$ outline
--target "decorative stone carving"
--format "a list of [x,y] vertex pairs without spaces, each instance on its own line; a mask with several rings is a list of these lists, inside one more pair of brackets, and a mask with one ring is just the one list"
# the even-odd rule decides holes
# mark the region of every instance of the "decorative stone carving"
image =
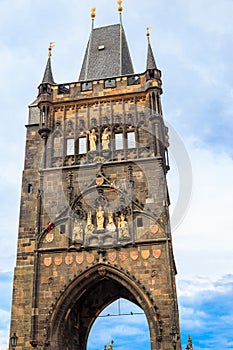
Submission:
[[44,264],[47,268],[48,267],[52,264],[52,258],[51,257],[48,257],[44,258]]
[[75,218],[74,223],[73,231],[72,236],[72,243],[74,244],[83,240],[83,227],[82,222],[77,219],[78,218]]
[[130,255],[131,259],[135,261],[136,260],[138,259],[139,255],[139,251],[134,249],[130,251]]
[[54,259],[54,263],[56,266],[60,266],[62,263],[62,256],[55,256]]
[[54,239],[54,234],[52,233],[48,233],[46,236],[45,240],[47,243],[51,243]]
[[87,132],[89,135],[89,141],[90,147],[90,151],[96,151],[96,146],[97,138],[94,127],[91,131],[87,131]]
[[113,217],[113,213],[110,211],[109,210],[108,217],[108,223],[106,227],[107,231],[111,232],[109,233],[114,233],[116,230],[116,228]]
[[93,233],[95,228],[92,222],[92,212],[90,211],[88,212],[87,223],[85,229],[85,234],[89,235]]
[[109,262],[113,263],[116,259],[117,258],[117,254],[116,251],[111,251],[110,253],[109,251],[107,257]]
[[158,271],[156,270],[152,270],[151,275],[152,278],[157,277],[158,277]]
[[83,263],[84,259],[84,254],[82,253],[77,253],[76,258],[77,265],[78,263],[79,265]]
[[141,253],[142,258],[145,260],[147,260],[150,256],[150,251],[148,250],[142,250]]
[[88,264],[92,264],[94,262],[95,258],[94,254],[87,253],[86,258],[86,260]]
[[121,214],[120,218],[118,220],[118,228],[119,238],[122,239],[127,238],[129,237],[129,233],[128,224],[123,214]]
[[97,230],[103,230],[104,228],[104,211],[103,211],[101,206],[100,205],[97,211],[96,209],[96,218],[97,226]]
[[113,345],[114,341],[113,340],[109,343],[108,347],[108,350],[113,350]]
[[69,255],[68,254],[65,258],[65,261],[66,265],[71,265],[73,262],[73,256]]
[[156,259],[160,258],[161,254],[161,249],[153,249],[152,252],[153,250],[153,255]]
[[106,269],[104,267],[100,267],[98,270],[98,274],[102,277],[104,277],[106,274]]
[[122,250],[119,254],[119,257],[122,262],[125,262],[123,261],[127,260],[128,256],[127,257],[127,252],[123,251]]
[[156,234],[158,232],[159,228],[160,227],[156,224],[154,224],[150,226],[150,232],[154,234]]
[[105,128],[102,134],[102,149],[104,150],[108,150],[109,148],[109,139],[108,128]]

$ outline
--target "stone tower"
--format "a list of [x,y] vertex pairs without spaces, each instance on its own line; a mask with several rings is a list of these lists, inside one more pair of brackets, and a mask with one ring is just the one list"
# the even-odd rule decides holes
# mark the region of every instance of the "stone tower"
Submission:
[[[14,278],[11,324],[11,334],[16,333],[18,337],[17,349],[85,350],[89,333],[94,321],[104,308],[119,298],[124,298],[141,307],[145,312],[150,332],[151,350],[180,350],[180,334],[175,280],[176,270],[173,254],[169,217],[169,197],[167,187],[166,174],[169,169],[167,152],[168,142],[168,130],[164,123],[161,105],[162,84],[161,73],[157,68],[148,34],[148,52],[145,72],[135,75],[123,27],[122,23],[100,28],[92,28],[79,78],[75,83],[55,84],[51,66],[51,42],[48,61],[36,101],[29,106],[29,119],[27,127],[25,162],[23,174],[17,257]],[[123,11],[119,4],[119,12]]]

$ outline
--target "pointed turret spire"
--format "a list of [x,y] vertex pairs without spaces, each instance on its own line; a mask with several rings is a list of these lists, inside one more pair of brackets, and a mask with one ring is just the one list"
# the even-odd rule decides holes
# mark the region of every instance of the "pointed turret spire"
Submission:
[[147,30],[148,45],[147,58],[146,68],[147,70],[152,69],[157,69],[157,68],[153,52],[150,42],[150,31],[152,28],[153,27],[148,27]]
[[54,42],[50,42],[48,57],[48,58],[45,71],[42,82],[43,83],[55,84],[55,82],[53,78],[51,62],[52,50],[55,45],[54,46]]

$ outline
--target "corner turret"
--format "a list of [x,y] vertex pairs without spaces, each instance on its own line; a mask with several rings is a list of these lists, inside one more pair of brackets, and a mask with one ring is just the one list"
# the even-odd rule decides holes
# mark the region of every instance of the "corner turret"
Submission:
[[147,55],[146,70],[150,70],[157,69],[156,63],[153,52],[150,42],[150,31],[151,27],[148,27],[147,30],[148,46]]
[[42,138],[47,139],[49,134],[51,130],[51,108],[52,94],[53,90],[51,86],[56,84],[53,77],[52,70],[51,62],[52,50],[54,46],[54,42],[50,42],[47,64],[46,67],[42,82],[39,87],[38,102],[38,107],[40,111],[40,127],[39,131],[38,131]]
[[53,78],[51,62],[51,58],[49,55],[47,62],[43,78],[42,83],[42,84],[47,83],[51,84],[55,84],[54,78]]
[[54,42],[50,42],[48,57],[48,58],[44,74],[42,82],[42,84],[46,83],[51,84],[55,84],[55,82],[53,76],[51,62],[52,50],[55,45],[54,46]]

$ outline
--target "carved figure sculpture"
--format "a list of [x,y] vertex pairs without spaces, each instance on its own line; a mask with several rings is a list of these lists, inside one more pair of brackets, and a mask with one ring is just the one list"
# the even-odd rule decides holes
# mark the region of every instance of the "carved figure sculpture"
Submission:
[[109,148],[109,139],[108,128],[105,128],[102,134],[102,149],[104,150],[108,150]]
[[97,226],[97,230],[103,230],[104,228],[104,210],[103,212],[101,205],[97,211],[96,209],[96,216]]
[[113,340],[109,343],[108,347],[108,350],[113,350],[113,345],[114,341]]
[[120,218],[118,220],[118,226],[119,238],[129,237],[128,223],[125,219],[125,218],[123,214],[121,214]]
[[116,228],[113,217],[113,213],[110,211],[109,210],[108,217],[108,223],[106,227],[107,231],[108,231],[112,233],[116,231]]
[[90,133],[90,131],[88,132],[89,134],[90,151],[95,151],[96,149],[96,144],[97,138],[94,127],[91,131]]
[[92,222],[92,212],[90,211],[88,212],[87,223],[85,229],[85,234],[92,234],[94,230],[94,226]]
[[72,237],[72,242],[74,243],[78,241],[81,241],[83,238],[83,226],[81,221],[80,221],[76,218],[75,217],[73,230]]

